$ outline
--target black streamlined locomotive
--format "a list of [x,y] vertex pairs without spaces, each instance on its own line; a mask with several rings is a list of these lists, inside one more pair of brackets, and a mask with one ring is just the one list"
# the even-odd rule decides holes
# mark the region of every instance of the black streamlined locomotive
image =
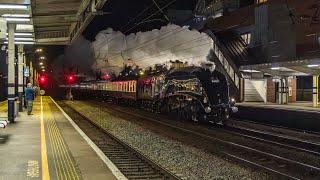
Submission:
[[237,112],[233,98],[229,98],[229,86],[225,75],[217,70],[212,70],[209,68],[203,67],[189,66],[163,71],[157,71],[138,76],[121,76],[111,81],[86,82],[72,86],[74,94],[76,98],[87,97],[96,97],[105,100],[110,100],[115,103],[124,104],[132,106],[151,110],[156,113],[163,113],[176,116],[180,119],[188,119],[194,121],[206,121],[218,124],[225,124],[231,113]]

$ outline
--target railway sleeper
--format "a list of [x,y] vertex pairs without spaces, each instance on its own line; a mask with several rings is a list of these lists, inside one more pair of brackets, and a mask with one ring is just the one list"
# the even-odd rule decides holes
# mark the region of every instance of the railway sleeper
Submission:
[[140,168],[136,168],[132,169],[134,168],[129,169],[125,168],[123,168],[119,170],[124,173],[137,172],[154,172],[154,170],[150,168],[144,168],[138,169]]
[[160,174],[156,174],[152,175],[142,175],[138,176],[140,175],[132,176],[128,177],[128,179],[164,179],[164,177]]

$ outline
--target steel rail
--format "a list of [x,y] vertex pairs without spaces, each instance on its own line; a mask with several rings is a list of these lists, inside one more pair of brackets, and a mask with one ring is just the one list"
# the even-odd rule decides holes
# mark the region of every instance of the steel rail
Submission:
[[[144,119],[150,121],[155,122],[168,127],[179,130],[183,132],[195,135],[203,138],[209,140],[220,142],[224,144],[238,148],[239,150],[243,150],[247,152],[251,152],[261,156],[262,157],[267,157],[274,160],[276,161],[274,162],[281,161],[289,165],[293,165],[297,167],[299,167],[305,170],[309,170],[311,172],[316,172],[318,173],[320,178],[320,168],[304,163],[293,160],[270,153],[262,151],[257,149],[242,145],[229,141],[224,140],[210,136],[205,134],[181,127],[168,123],[162,121],[155,118],[148,118],[150,117],[140,115],[136,113],[131,113],[127,111],[121,110],[117,109],[119,108],[112,107],[111,109],[123,114],[127,114],[128,115],[133,116]],[[286,178],[295,179],[300,179],[303,177],[297,177],[288,173],[283,172],[279,171],[275,166],[274,168],[263,165],[263,163],[254,162],[249,160],[249,158],[244,158],[238,155],[224,152],[220,152],[230,158],[240,161],[247,164],[252,165],[261,169],[263,169],[271,173],[276,174],[282,176]]]
[[[127,143],[118,138],[103,128],[97,123],[93,121],[85,115],[78,111],[72,107],[65,103],[64,102],[61,108],[66,107],[70,109],[75,113],[85,120],[86,122],[91,124],[123,147],[128,151],[123,153],[128,154],[133,154],[140,159],[141,159],[141,167],[145,167],[145,168],[149,167],[153,169],[158,172],[159,175],[163,177],[160,178],[166,179],[182,179],[182,178],[170,171],[166,169],[146,156],[142,153]],[[136,160],[131,160],[135,158],[133,158],[129,155],[122,155],[120,156],[124,158],[116,159],[117,162],[113,162],[116,166],[126,164],[127,168],[123,173],[126,176],[130,176],[134,172],[130,172],[131,169],[133,164],[129,164],[131,163],[135,163],[138,161]],[[149,173],[144,174],[141,172],[140,176],[142,175],[144,179],[154,179],[152,178],[158,179],[159,177],[157,175],[151,174],[147,174]],[[108,151],[110,156],[110,152],[114,153],[120,151],[118,150],[122,150],[117,147],[115,148],[113,147],[109,147],[108,150],[103,150],[103,152],[107,155],[109,155],[105,152]],[[117,158],[121,157],[118,155],[116,155]],[[111,156],[115,156],[113,155],[111,154]]]
[[320,144],[315,143],[303,140],[301,140],[284,136],[273,134],[275,133],[271,133],[240,127],[232,127],[228,126],[224,128],[224,131],[240,136],[264,142],[288,148],[297,150],[302,152],[309,153],[311,154],[320,156]]

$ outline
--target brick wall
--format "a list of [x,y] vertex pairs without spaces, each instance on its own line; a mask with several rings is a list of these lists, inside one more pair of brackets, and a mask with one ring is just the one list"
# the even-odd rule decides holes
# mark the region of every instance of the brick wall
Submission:
[[267,102],[274,103],[276,103],[276,89],[275,82],[273,82],[272,78],[268,78],[267,81]]

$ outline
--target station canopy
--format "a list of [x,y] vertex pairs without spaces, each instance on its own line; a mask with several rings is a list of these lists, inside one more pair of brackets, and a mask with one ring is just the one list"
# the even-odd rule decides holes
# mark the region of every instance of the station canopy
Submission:
[[282,62],[267,63],[243,66],[240,67],[240,71],[244,73],[258,74],[262,74],[281,77],[286,76],[308,76],[320,74],[320,58],[312,58],[308,59],[303,59],[290,61]]
[[16,23],[16,29],[15,40],[16,44],[33,44],[64,45],[68,44],[73,40],[77,38],[91,21],[94,15],[94,12],[105,4],[106,0],[0,0],[0,15],[10,23]]

